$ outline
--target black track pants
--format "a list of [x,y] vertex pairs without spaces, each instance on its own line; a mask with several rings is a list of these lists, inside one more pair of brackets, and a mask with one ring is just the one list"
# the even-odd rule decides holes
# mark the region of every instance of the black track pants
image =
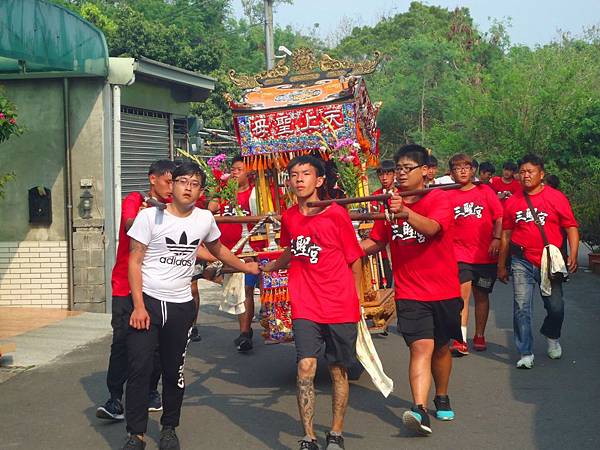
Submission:
[[[122,399],[124,383],[127,379],[127,367],[128,363],[127,350],[127,335],[129,332],[129,322],[133,307],[131,296],[112,296],[112,313],[111,324],[113,331],[113,336],[107,374],[107,385],[111,398],[115,398]],[[157,347],[155,354],[153,371],[150,383],[150,390],[156,390],[160,376],[160,359]]]
[[133,434],[142,434],[147,432],[149,389],[153,365],[154,350],[158,345],[162,370],[163,404],[163,412],[160,423],[164,426],[178,427],[185,386],[183,371],[186,351],[196,310],[193,300],[183,303],[174,303],[161,301],[144,294],[144,302],[151,321],[150,330],[137,330],[130,328],[127,339],[127,347],[129,367],[126,395],[126,411],[127,431]]

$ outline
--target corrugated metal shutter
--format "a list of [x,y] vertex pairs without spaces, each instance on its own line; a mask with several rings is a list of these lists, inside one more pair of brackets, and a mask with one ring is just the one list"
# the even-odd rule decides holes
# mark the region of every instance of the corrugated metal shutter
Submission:
[[151,163],[159,159],[169,159],[169,114],[165,113],[124,106],[121,107],[121,193],[123,197],[134,191],[146,192],[148,188],[148,169]]

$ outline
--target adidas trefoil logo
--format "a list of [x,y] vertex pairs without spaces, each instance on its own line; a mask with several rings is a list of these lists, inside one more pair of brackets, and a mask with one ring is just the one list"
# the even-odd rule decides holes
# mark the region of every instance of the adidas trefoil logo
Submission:
[[[187,236],[185,232],[182,232],[178,243],[168,237],[165,237],[166,245],[170,252],[174,253],[174,256],[160,258],[160,262],[166,264],[178,266],[192,266],[193,263],[192,259],[186,259],[190,254],[194,253],[201,239],[197,239],[187,244]],[[180,259],[177,259],[177,256],[184,256]]]
[[186,255],[195,251],[200,241],[200,239],[195,240],[188,244],[187,241],[187,236],[184,230],[182,233],[178,243],[177,243],[168,237],[165,237],[167,248],[173,253],[178,256]]

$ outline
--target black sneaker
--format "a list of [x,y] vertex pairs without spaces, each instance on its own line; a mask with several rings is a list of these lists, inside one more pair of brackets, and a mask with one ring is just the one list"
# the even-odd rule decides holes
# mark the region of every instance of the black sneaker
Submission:
[[297,442],[301,443],[300,444],[299,450],[321,450],[319,445],[318,444],[317,440],[313,439],[314,440],[309,440],[305,438]]
[[449,397],[446,395],[442,396],[434,396],[434,403],[436,407],[436,418],[440,420],[448,421],[453,420],[455,416],[454,412],[451,407]]
[[168,426],[164,426],[161,431],[160,435],[159,450],[180,450],[180,446],[178,438],[175,432],[175,428]]
[[252,336],[253,338],[253,331],[252,329],[248,332],[244,332],[239,335],[234,341],[235,346],[239,352],[246,352],[252,349],[253,347]]
[[201,341],[202,338],[201,337],[199,334],[197,326],[193,326],[195,327],[192,327],[190,338],[191,342],[197,342]]
[[327,433],[326,436],[326,444],[327,442],[326,450],[343,450],[345,449],[344,444],[344,440],[343,436],[339,435],[332,435],[331,433]]
[[160,393],[156,390],[154,390],[150,392],[149,396],[148,411],[151,412],[162,411],[163,408]]
[[432,432],[429,419],[428,414],[422,405],[416,405],[411,408],[411,410],[403,412],[402,420],[405,426],[410,429],[422,435],[430,435]]
[[128,438],[127,442],[125,444],[122,448],[122,450],[144,450],[146,445],[146,443],[136,435],[130,435]]
[[120,399],[116,398],[114,399],[110,398],[104,405],[97,408],[96,413],[96,417],[103,419],[118,421],[124,420],[124,409]]

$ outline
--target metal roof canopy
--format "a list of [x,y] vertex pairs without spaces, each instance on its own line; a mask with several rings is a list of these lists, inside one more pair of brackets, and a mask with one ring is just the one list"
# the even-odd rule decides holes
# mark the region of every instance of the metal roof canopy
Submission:
[[144,79],[153,82],[163,83],[171,87],[173,98],[179,102],[201,101],[206,99],[215,88],[216,79],[210,77],[197,72],[193,72],[143,57],[137,59],[124,57],[110,57],[108,81],[110,84],[127,85],[134,83],[136,79]]
[[0,79],[46,78],[53,77],[106,77],[108,73],[108,51],[105,37],[100,30],[74,13],[62,7],[43,0],[1,0],[0,5]]

